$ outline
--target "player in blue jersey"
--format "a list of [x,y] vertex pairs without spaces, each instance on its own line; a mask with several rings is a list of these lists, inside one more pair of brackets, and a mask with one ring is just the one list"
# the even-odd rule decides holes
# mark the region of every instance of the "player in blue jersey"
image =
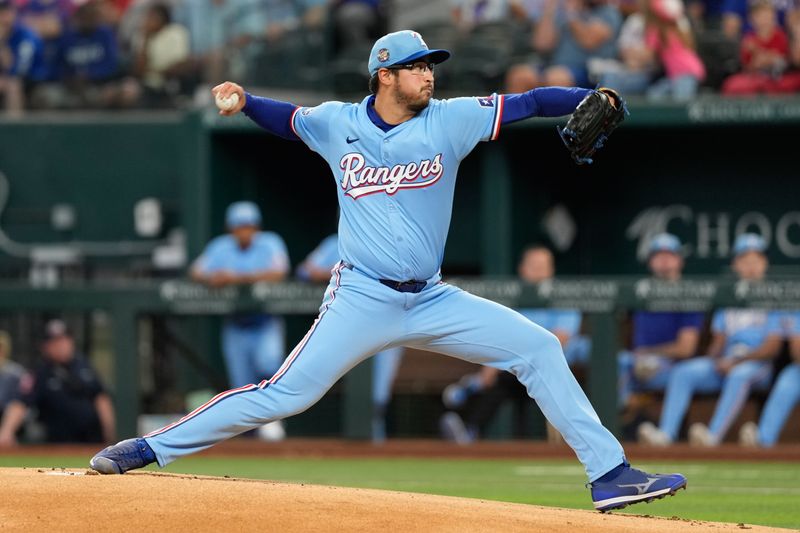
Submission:
[[450,219],[458,165],[479,142],[497,139],[502,125],[533,116],[560,116],[572,113],[592,90],[576,88],[539,88],[520,94],[434,100],[434,66],[448,59],[450,52],[429,49],[417,32],[401,30],[378,39],[369,54],[370,94],[357,104],[330,101],[310,108],[250,95],[235,83],[225,82],[212,90],[223,99],[237,93],[240,102],[221,114],[232,115],[241,111],[272,134],[303,142],[325,159],[333,174],[341,213],[338,232],[340,256],[314,324],[271,379],[222,393],[179,421],[139,439],[129,439],[101,451],[91,459],[91,467],[103,473],[120,473],[155,461],[161,466],[269,421],[284,418],[308,409],[348,370],[375,352],[398,346],[408,346],[441,353],[513,373],[524,385],[549,420],[563,435],[586,469],[595,508],[603,511],[670,495],[687,484],[682,474],[648,474],[630,467],[620,443],[602,424],[568,366],[557,337],[512,310],[442,282],[440,271]]
[[[694,423],[689,430],[689,442],[695,446],[717,446],[739,414],[751,390],[768,387],[772,377],[772,360],[781,349],[780,313],[748,308],[727,308],[716,311],[712,319],[712,338],[707,355],[686,360],[674,365],[668,379],[659,427],[648,422],[641,425],[638,432],[641,442],[662,447],[675,441],[694,394],[721,392],[709,425]],[[741,280],[755,282],[762,280],[767,272],[766,243],[758,234],[742,234],[734,242],[733,269]]]
[[[392,388],[403,354],[403,348],[398,346],[387,349],[375,354],[372,367],[372,412],[371,429],[373,442],[378,443],[384,442],[386,438],[386,417],[388,405],[391,398]],[[332,234],[324,239],[306,258],[296,269],[296,275],[301,279],[309,281],[322,282],[328,282],[332,272],[339,260],[338,243],[338,235]]]
[[[260,230],[262,215],[257,205],[248,201],[231,203],[227,210],[225,218],[228,233],[214,238],[195,261],[191,270],[191,279],[213,287],[256,283],[261,281],[272,282],[284,281],[289,271],[289,258],[285,242],[277,233]],[[270,376],[278,369],[285,353],[285,326],[283,318],[261,313],[238,313],[226,318],[222,330],[222,345],[230,387],[238,388]],[[275,421],[260,427],[258,433],[264,440],[280,440],[286,435],[281,421]]]
[[792,360],[780,373],[776,379],[760,417],[758,425],[752,422],[746,422],[740,429],[739,440],[741,445],[753,447],[772,447],[777,443],[781,432],[794,408],[800,400],[800,311],[783,313],[781,317],[781,324],[789,343],[789,349]]
[[[666,386],[672,368],[676,362],[692,357],[696,354],[705,317],[702,312],[655,312],[642,310],[632,314],[632,349],[623,351],[618,355],[619,405],[624,408],[627,419],[637,415],[641,402],[638,393],[663,390]],[[663,282],[678,282],[681,278],[684,264],[681,242],[676,236],[668,233],[661,233],[653,236],[648,245],[647,265],[654,279]]]

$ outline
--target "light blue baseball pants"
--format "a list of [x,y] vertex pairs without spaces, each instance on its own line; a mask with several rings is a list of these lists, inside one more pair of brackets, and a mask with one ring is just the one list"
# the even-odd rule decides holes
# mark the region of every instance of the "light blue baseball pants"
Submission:
[[713,416],[709,425],[709,431],[717,441],[721,441],[738,416],[752,389],[769,387],[772,370],[772,361],[746,361],[737,365],[725,376],[716,371],[715,358],[704,356],[683,361],[674,365],[667,385],[660,423],[660,427],[673,441],[677,439],[680,427],[695,392],[706,393],[721,391]]
[[795,406],[800,400],[800,363],[796,363],[786,366],[780,373],[770,393],[759,421],[759,442],[762,446],[770,447],[775,445],[788,418]]
[[393,347],[378,353],[374,356],[372,371],[372,398],[374,407],[384,407],[390,402],[394,381],[400,364],[402,360],[403,351],[403,347]]
[[562,434],[583,464],[591,482],[623,462],[625,453],[616,438],[604,427],[569,368],[556,337],[512,310],[441,282],[439,276],[433,277],[419,294],[398,292],[340,263],[334,270],[318,316],[311,328],[271,379],[223,392],[177,422],[145,436],[161,466],[258,426],[302,412],[317,402],[338,379],[361,361],[375,353],[396,346],[408,346],[442,353],[474,363],[487,365],[512,373],[522,382],[548,419]]

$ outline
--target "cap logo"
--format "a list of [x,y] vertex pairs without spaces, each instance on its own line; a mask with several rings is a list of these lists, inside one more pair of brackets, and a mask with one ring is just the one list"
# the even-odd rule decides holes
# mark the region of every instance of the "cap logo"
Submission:
[[383,48],[378,51],[377,56],[378,61],[383,62],[389,61],[388,60],[390,56],[389,50],[385,48]]

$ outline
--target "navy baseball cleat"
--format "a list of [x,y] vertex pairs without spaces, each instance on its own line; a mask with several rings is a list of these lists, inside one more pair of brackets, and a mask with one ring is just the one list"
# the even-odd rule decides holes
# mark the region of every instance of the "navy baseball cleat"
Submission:
[[130,470],[143,467],[156,461],[155,453],[143,438],[131,438],[107,447],[98,453],[91,459],[90,464],[92,469],[102,474],[122,474]]
[[[686,478],[680,474],[650,474],[631,467],[627,462],[590,484],[593,502],[596,509],[602,512],[623,508],[629,505],[642,502],[648,502],[675,494],[677,490],[686,488],[687,482]],[[605,477],[613,477],[607,481]]]

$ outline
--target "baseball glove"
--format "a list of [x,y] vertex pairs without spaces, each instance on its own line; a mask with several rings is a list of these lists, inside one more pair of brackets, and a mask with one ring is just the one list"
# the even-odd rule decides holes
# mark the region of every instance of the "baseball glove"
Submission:
[[575,162],[580,165],[592,163],[592,155],[603,146],[611,132],[622,122],[628,112],[623,100],[616,91],[606,88],[601,88],[586,96],[579,104],[568,121],[565,127],[556,129]]

